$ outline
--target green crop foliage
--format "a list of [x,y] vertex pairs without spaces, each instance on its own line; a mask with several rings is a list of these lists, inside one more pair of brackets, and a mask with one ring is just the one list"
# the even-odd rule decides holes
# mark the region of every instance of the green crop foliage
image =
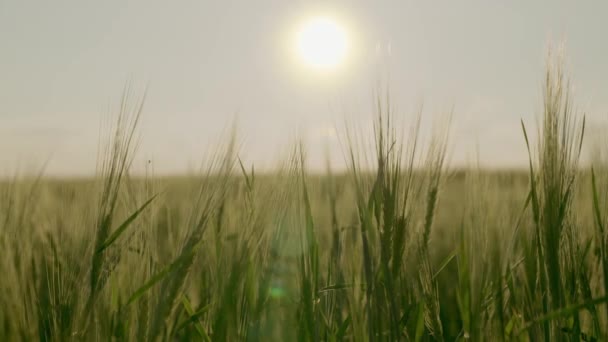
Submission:
[[576,112],[560,58],[551,54],[544,80],[542,109],[537,135],[523,121],[521,145],[529,150],[528,170],[485,170],[477,165],[456,171],[449,166],[451,112],[426,135],[422,111],[413,117],[411,126],[402,125],[391,98],[378,94],[372,131],[358,131],[347,125],[342,140],[348,168],[338,173],[327,160],[327,173],[315,174],[308,169],[305,145],[297,143],[283,165],[272,172],[261,173],[241,160],[234,131],[208,160],[199,175],[188,177],[137,177],[130,174],[144,101],[126,87],[110,137],[100,148],[98,177],[86,180],[16,177],[0,181],[0,340],[85,341],[401,341],[608,341],[608,173],[604,163],[595,160],[592,170],[578,165],[585,132],[584,116]]

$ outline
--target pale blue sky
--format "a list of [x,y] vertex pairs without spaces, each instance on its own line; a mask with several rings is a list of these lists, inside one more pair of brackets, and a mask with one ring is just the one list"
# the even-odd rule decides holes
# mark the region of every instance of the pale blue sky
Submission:
[[[271,1],[100,1],[66,0],[48,1],[0,0],[0,170],[39,164],[50,157],[47,174],[85,174],[94,171],[100,118],[110,104],[116,103],[128,78],[149,84],[139,151],[140,157],[152,159],[158,173],[181,172],[198,166],[205,152],[237,113],[244,157],[264,167],[279,159],[298,131],[309,146],[311,166],[322,165],[324,143],[329,143],[336,164],[343,164],[338,139],[324,133],[347,120],[364,127],[371,116],[372,91],[378,80],[389,83],[393,99],[401,114],[411,115],[422,101],[425,105],[425,120],[430,123],[440,112],[455,108],[452,142],[453,163],[464,163],[478,140],[482,162],[491,166],[520,166],[526,159],[519,123],[520,117],[534,125],[534,114],[540,106],[544,58],[549,41],[565,41],[568,65],[575,87],[576,102],[589,116],[592,123],[601,122],[608,111],[608,22],[608,1],[361,1],[357,2]],[[318,14],[333,16],[346,26],[354,45],[345,65],[327,75],[311,71],[292,59],[293,31],[302,19]]]

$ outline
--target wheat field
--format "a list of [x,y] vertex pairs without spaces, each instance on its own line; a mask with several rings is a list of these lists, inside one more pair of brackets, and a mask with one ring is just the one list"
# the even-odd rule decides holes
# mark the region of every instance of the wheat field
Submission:
[[522,122],[521,141],[529,150],[529,170],[451,169],[448,164],[449,125],[441,126],[429,140],[419,137],[420,120],[405,129],[396,126],[389,102],[379,98],[373,132],[366,132],[374,148],[364,154],[358,136],[348,131],[344,137],[347,171],[308,172],[305,145],[295,145],[289,158],[273,172],[257,173],[255,167],[241,162],[235,136],[229,136],[196,176],[180,177],[132,176],[129,171],[137,145],[133,137],[141,117],[141,103],[125,97],[108,141],[100,147],[98,174],[96,178],[75,180],[17,176],[0,182],[0,341],[28,340],[57,341],[163,340],[250,341],[461,341],[600,341],[608,339],[608,245],[606,227],[608,216],[608,173],[599,161],[591,168],[578,165],[585,133],[583,115],[576,112],[562,65],[558,62],[547,65],[538,138],[528,133],[538,127]]

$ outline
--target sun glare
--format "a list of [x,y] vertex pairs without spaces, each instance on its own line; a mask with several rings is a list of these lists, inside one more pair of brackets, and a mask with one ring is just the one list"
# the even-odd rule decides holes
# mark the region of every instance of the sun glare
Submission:
[[317,17],[306,22],[298,33],[297,40],[297,51],[300,58],[305,64],[318,69],[332,69],[338,66],[345,59],[348,49],[348,38],[345,30],[334,21],[329,18],[323,17]]

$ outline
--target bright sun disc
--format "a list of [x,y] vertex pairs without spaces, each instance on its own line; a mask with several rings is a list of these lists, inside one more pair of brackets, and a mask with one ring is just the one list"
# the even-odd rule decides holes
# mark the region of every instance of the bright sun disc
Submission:
[[339,65],[345,58],[348,47],[348,41],[346,33],[338,24],[330,19],[324,17],[320,17],[308,21],[303,27],[299,33],[297,39],[299,56],[305,63],[313,67],[323,69],[333,68]]

